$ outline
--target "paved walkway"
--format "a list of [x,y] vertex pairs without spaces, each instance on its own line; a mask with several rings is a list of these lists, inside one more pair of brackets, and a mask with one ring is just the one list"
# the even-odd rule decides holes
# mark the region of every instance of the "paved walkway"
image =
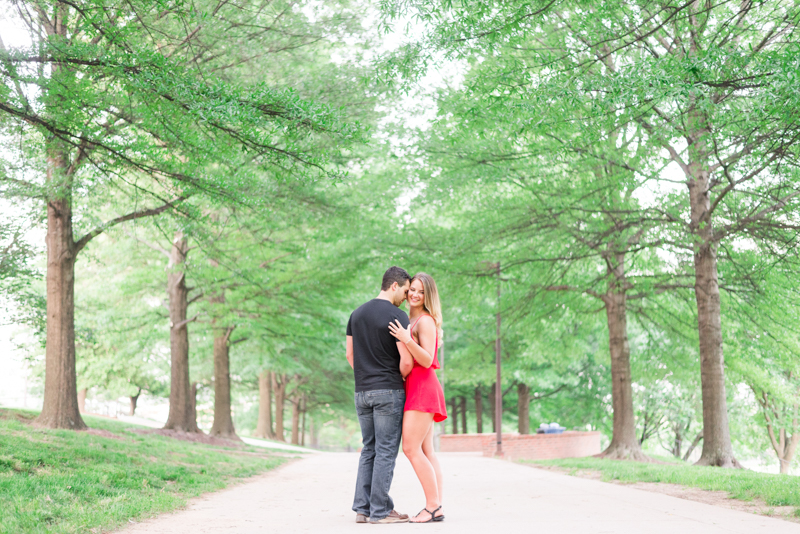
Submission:
[[298,446],[294,446],[289,444],[261,439],[242,437],[242,441],[250,445],[265,448],[281,450],[286,451],[306,453],[314,454],[318,454],[321,452],[316,450]]
[[[291,445],[281,442],[254,438],[242,437],[242,441],[250,445],[264,448],[281,450],[284,451],[310,453],[315,453],[320,452],[313,449]],[[127,422],[151,428],[163,428],[165,423],[137,416],[118,415],[116,418],[120,421]],[[99,415],[97,414],[89,414],[92,415]]]
[[[441,454],[445,478],[446,521],[440,524],[375,526],[355,524],[350,510],[357,459],[357,454],[322,453],[304,457],[277,470],[221,492],[193,500],[187,510],[164,516],[125,528],[123,534],[281,533],[347,533],[364,534],[365,530],[434,530],[440,533],[479,534],[501,534],[523,532],[596,534],[715,534],[719,533],[766,534],[800,534],[800,525],[772,518],[745,513],[618,485],[578,478],[469,454]],[[391,493],[400,512],[415,514],[424,504],[421,490],[407,461],[401,453]]]

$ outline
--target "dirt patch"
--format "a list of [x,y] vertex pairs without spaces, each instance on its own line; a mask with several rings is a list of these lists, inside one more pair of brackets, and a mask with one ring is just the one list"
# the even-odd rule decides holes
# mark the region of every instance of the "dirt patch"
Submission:
[[131,429],[132,432],[144,435],[151,434],[155,434],[179,440],[224,447],[240,448],[244,446],[243,442],[234,440],[210,436],[202,432],[185,432],[168,429]]
[[645,491],[664,494],[674,497],[739,511],[778,518],[800,524],[800,517],[795,516],[795,506],[771,506],[759,499],[744,501],[732,498],[728,492],[722,491],[711,491],[692,487],[666,483],[640,482],[633,483],[616,480],[603,481],[601,471],[581,469],[577,470],[558,467],[534,464],[525,464],[540,469],[547,470],[584,478],[622,485]]

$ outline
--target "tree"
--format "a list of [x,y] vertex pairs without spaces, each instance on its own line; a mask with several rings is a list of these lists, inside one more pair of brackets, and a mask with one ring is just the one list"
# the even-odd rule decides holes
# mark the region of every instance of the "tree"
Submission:
[[233,325],[226,328],[216,327],[214,333],[214,348],[213,352],[214,364],[214,421],[209,435],[215,436],[238,439],[233,423],[231,409],[230,364],[229,356],[230,336],[234,329]]
[[187,237],[180,230],[175,232],[169,253],[160,247],[156,247],[168,258],[167,292],[168,296],[171,366],[169,409],[168,418],[164,428],[189,432],[199,431],[194,410],[195,400],[192,391],[189,369],[189,337],[188,326],[195,318],[188,318],[189,291],[187,287],[185,266],[189,250]]
[[111,398],[128,396],[134,412],[140,394],[144,392],[160,398],[170,390],[169,372],[170,364],[167,323],[162,296],[163,287],[158,284],[168,260],[161,258],[148,248],[141,246],[141,237],[135,240],[125,228],[118,228],[97,237],[97,245],[82,256],[76,264],[76,364],[79,399],[81,390],[92,388]]
[[[484,82],[494,70],[491,61],[475,68],[464,78],[469,90],[455,91],[439,101],[440,119],[423,139],[429,176],[426,180],[429,188],[421,196],[430,202],[445,204],[448,212],[458,209],[460,230],[473,239],[460,239],[459,255],[481,254],[500,258],[511,272],[526,271],[528,299],[544,291],[575,292],[599,300],[605,312],[610,356],[614,423],[612,441],[603,456],[647,460],[636,436],[628,330],[628,298],[638,299],[670,287],[674,273],[664,273],[652,251],[663,239],[657,228],[670,221],[657,212],[640,207],[637,198],[646,182],[634,173],[642,158],[642,144],[636,129],[622,123],[578,148],[569,147],[567,140],[582,136],[580,123],[542,129],[528,125],[529,119],[516,111],[525,105],[525,95],[496,98],[494,84]],[[441,227],[430,228],[431,233],[441,234]]]
[[[181,3],[165,9],[162,3],[145,0],[121,6],[111,3],[82,6],[57,1],[16,3],[15,16],[28,31],[33,46],[2,50],[3,99],[0,112],[38,147],[45,179],[32,181],[13,177],[15,186],[41,198],[47,209],[47,324],[45,400],[38,422],[48,427],[81,429],[85,426],[77,409],[74,330],[74,269],[76,258],[89,242],[114,225],[179,209],[186,198],[202,194],[222,201],[263,199],[260,176],[251,172],[254,167],[284,176],[316,171],[327,175],[326,152],[313,147],[316,138],[332,135],[347,141],[358,135],[358,128],[343,126],[330,108],[302,101],[295,93],[261,84],[245,89],[222,83],[207,82],[203,74],[216,67],[208,47],[199,58],[190,45],[200,29],[240,29],[239,37],[253,33],[227,21],[225,16],[253,18],[249,9],[220,3],[214,16],[206,18],[204,10],[185,9]],[[137,200],[135,209],[104,220],[82,215],[76,226],[73,216],[76,200],[90,200],[89,208],[114,194]],[[240,194],[248,186],[249,195]],[[159,34],[158,43],[150,37]]]
[[[717,252],[721,243],[745,232],[751,238],[770,239],[772,230],[798,227],[792,218],[800,192],[789,154],[796,150],[798,126],[796,96],[791,83],[798,56],[793,36],[800,9],[777,1],[714,4],[669,2],[659,4],[622,0],[589,7],[580,3],[555,3],[399,2],[384,5],[390,14],[412,9],[432,29],[421,42],[405,47],[406,54],[391,63],[394,72],[410,73],[440,49],[457,58],[501,58],[495,79],[505,91],[528,93],[530,121],[551,125],[578,119],[589,125],[589,132],[609,130],[621,120],[637,124],[647,133],[647,144],[660,149],[650,151],[650,164],[653,169],[675,168],[686,191],[663,204],[663,216],[682,223],[682,232],[672,241],[674,251],[691,250],[698,324],[704,427],[703,452],[698,464],[728,467],[738,466],[732,450],[726,401]],[[555,38],[566,46],[550,47]]]
[[[161,254],[166,260],[166,285],[170,349],[170,386],[168,418],[164,428],[186,432],[200,432],[196,421],[195,398],[191,384],[189,364],[189,324],[198,319],[198,314],[189,319],[188,310],[190,304],[202,297],[202,292],[189,298],[191,290],[186,284],[188,255],[190,251],[188,239],[184,232],[188,221],[184,221],[184,227],[176,229],[170,236],[172,243],[165,248],[158,241],[165,241],[165,236],[159,236],[163,231],[158,224],[154,225],[156,233],[142,227],[130,229],[129,233],[136,241]],[[202,224],[200,220],[194,224]]]
[[797,323],[800,311],[797,307],[794,258],[777,265],[765,260],[770,257],[757,250],[745,250],[736,253],[738,267],[748,271],[754,279],[755,290],[734,294],[727,299],[725,320],[733,326],[735,334],[725,345],[733,357],[730,367],[735,375],[752,391],[758,410],[757,419],[778,460],[780,473],[788,474],[800,442],[800,367]]
[[275,432],[273,428],[272,417],[272,371],[263,370],[258,376],[259,384],[259,409],[256,429],[253,435],[260,438],[275,439]]
[[756,385],[751,386],[764,418],[768,435],[772,446],[779,461],[781,474],[787,474],[800,443],[800,387],[798,387],[797,379],[791,372],[787,372],[783,377],[785,389],[789,390],[789,394],[785,397],[781,398],[780,394],[776,395]]

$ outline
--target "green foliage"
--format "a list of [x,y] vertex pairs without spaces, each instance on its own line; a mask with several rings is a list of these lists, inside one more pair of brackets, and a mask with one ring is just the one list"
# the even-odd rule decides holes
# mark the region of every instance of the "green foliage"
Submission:
[[[30,45],[0,50],[4,99],[0,119],[4,137],[2,196],[32,200],[41,210],[44,198],[65,197],[73,204],[76,251],[87,250],[91,256],[77,265],[76,325],[79,387],[92,387],[112,397],[144,390],[162,396],[168,387],[167,322],[163,308],[164,260],[150,249],[168,249],[176,230],[187,235],[194,252],[183,268],[193,288],[193,381],[210,382],[210,342],[219,326],[234,328],[234,380],[252,388],[254,376],[265,367],[299,375],[322,369],[338,379],[345,376],[346,363],[328,357],[332,341],[331,312],[336,303],[304,296],[303,288],[318,284],[321,293],[336,291],[337,280],[328,276],[317,282],[319,263],[308,262],[318,241],[324,247],[337,237],[326,235],[339,221],[328,220],[342,208],[321,193],[341,180],[356,157],[346,150],[365,140],[375,101],[352,82],[364,78],[359,57],[363,34],[358,4],[344,2],[298,8],[297,3],[256,0],[231,4],[144,1],[118,6],[100,2],[78,5],[47,2],[29,12],[55,13],[54,18],[30,16],[26,8],[8,15],[31,28]],[[342,399],[342,380],[306,380],[308,391],[320,391],[319,403]],[[44,298],[26,300],[25,315],[44,332]],[[115,225],[159,215],[157,222],[116,232]],[[66,168],[54,171],[47,155],[60,154]]]
[[[691,398],[699,389],[697,313],[695,298],[694,256],[706,244],[714,250],[723,294],[723,335],[729,368],[727,388],[738,436],[757,449],[767,442],[749,432],[750,407],[741,401],[743,385],[760,377],[781,398],[784,421],[797,403],[797,389],[779,383],[797,363],[795,323],[775,316],[776,300],[794,302],[788,284],[779,287],[768,279],[795,263],[798,203],[797,139],[796,88],[785,82],[798,76],[797,7],[777,1],[746,5],[636,2],[464,2],[385,1],[381,4],[387,23],[410,19],[419,25],[408,43],[384,57],[379,67],[386,80],[411,92],[420,79],[444,61],[462,70],[458,82],[437,92],[438,118],[430,129],[408,133],[419,153],[406,165],[418,180],[413,239],[447,271],[446,276],[466,286],[468,277],[485,276],[480,262],[502,262],[505,281],[501,302],[491,302],[492,288],[479,288],[483,301],[459,295],[471,310],[464,314],[465,330],[488,350],[492,339],[490,307],[504,315],[503,343],[515,349],[546,344],[554,362],[570,361],[570,347],[562,342],[551,310],[562,308],[565,317],[576,316],[588,327],[573,331],[597,363],[604,363],[603,334],[589,337],[588,314],[603,310],[597,299],[610,291],[628,293],[628,325],[640,435],[659,436],[663,446],[681,433],[697,434],[698,403]],[[689,202],[700,169],[708,169],[707,210]],[[547,371],[528,360],[510,380],[546,378]],[[781,362],[768,372],[752,347],[770,338],[770,362]],[[476,360],[468,360],[451,374],[458,383],[461,368],[475,374]],[[553,364],[562,382],[574,379],[575,372]],[[547,327],[533,319],[547,315]],[[771,305],[758,306],[763,294]]]
[[[376,78],[368,61],[378,41],[363,26],[365,5],[347,2],[315,4],[262,0],[217,4],[140,0],[120,6],[99,0],[63,7],[70,35],[56,35],[38,18],[44,36],[32,35],[30,46],[0,51],[0,192],[6,200],[30,202],[40,212],[0,226],[0,288],[15,292],[25,320],[43,332],[44,296],[34,282],[30,247],[16,239],[19,227],[40,225],[45,199],[72,195],[75,235],[93,238],[77,264],[76,321],[79,387],[93,387],[103,395],[166,394],[168,326],[164,305],[168,249],[177,231],[187,237],[191,251],[182,269],[190,289],[191,381],[211,385],[213,338],[228,330],[237,425],[255,426],[257,377],[265,368],[290,377],[289,400],[304,397],[321,436],[342,447],[353,446],[352,374],[342,352],[344,326],[350,311],[377,293],[380,274],[393,263],[435,277],[445,310],[441,376],[448,398],[486,393],[495,380],[495,314],[501,315],[505,426],[513,429],[518,382],[531,387],[531,421],[611,431],[609,334],[603,296],[625,292],[637,429],[649,450],[664,448],[680,458],[701,428],[699,355],[693,255],[705,228],[719,263],[728,398],[737,448],[755,454],[769,446],[763,399],[773,414],[773,430],[791,433],[798,388],[796,245],[798,202],[798,7],[774,0],[750,4],[651,3],[634,1],[584,2],[382,1],[384,30],[401,18],[420,24],[417,38],[380,59]],[[420,129],[391,124],[400,90],[410,91],[434,66],[459,71],[450,85],[429,91],[436,104],[436,120]],[[698,164],[713,167],[709,191],[714,219],[692,221],[686,186]],[[63,151],[74,171],[69,179],[47,179],[48,150]],[[143,223],[137,213],[151,204],[168,207]],[[48,14],[60,3],[40,3]],[[484,429],[491,427],[485,401]],[[709,149],[699,156],[700,136]]]
[[153,396],[166,396],[169,391],[169,356],[166,311],[162,303],[165,296],[165,261],[130,237],[115,232],[109,235],[100,236],[77,265],[76,304],[76,340],[78,388],[97,388],[114,396],[135,396],[140,389]]

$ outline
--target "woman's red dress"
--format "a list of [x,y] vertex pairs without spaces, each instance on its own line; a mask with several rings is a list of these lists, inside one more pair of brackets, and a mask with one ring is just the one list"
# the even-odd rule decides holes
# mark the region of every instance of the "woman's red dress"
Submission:
[[[412,410],[434,414],[434,422],[444,421],[447,417],[446,404],[442,387],[434,370],[440,368],[437,355],[438,351],[438,335],[432,365],[428,368],[423,367],[415,361],[411,372],[407,377],[405,383],[406,398],[404,410],[408,411]],[[433,318],[427,314],[418,318],[412,327],[412,332],[418,321],[425,316]]]

